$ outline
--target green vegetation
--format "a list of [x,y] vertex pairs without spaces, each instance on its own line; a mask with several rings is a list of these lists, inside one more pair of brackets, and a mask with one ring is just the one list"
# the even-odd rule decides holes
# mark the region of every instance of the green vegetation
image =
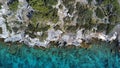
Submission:
[[35,26],[36,22],[43,21],[51,21],[55,23],[58,21],[57,10],[58,9],[51,7],[56,4],[57,4],[57,0],[30,0],[29,2],[30,6],[32,6],[35,11],[33,14],[33,16],[31,20],[34,24]]
[[89,4],[93,1],[91,0],[87,0]]
[[113,29],[115,25],[113,24],[114,25],[108,24],[107,25],[106,34],[109,34]]
[[120,3],[119,5],[118,0],[114,0],[114,2],[112,2],[113,6],[114,6],[113,11],[114,11],[118,14],[119,14],[120,17]]
[[102,31],[106,30],[106,34],[109,34],[114,27],[116,25],[112,24],[104,24],[102,23],[97,26],[98,30],[96,31]]
[[28,28],[26,30],[26,34],[29,34],[31,36],[29,37],[35,38],[37,36],[33,34],[35,33],[33,32],[41,32],[42,30],[43,34],[42,36],[41,39],[44,37],[44,38],[47,37],[46,34],[47,36],[46,32],[50,27],[51,26],[44,24],[46,23],[37,23],[36,26],[34,24],[30,23],[28,26]]
[[[69,10],[68,13],[71,14],[73,13],[73,11],[77,10],[74,17],[71,18],[68,16],[63,19],[65,23],[68,23],[73,22],[73,21],[76,17],[77,15],[77,26],[79,27],[76,28],[76,26],[74,27],[75,26],[69,26],[67,25],[65,26],[66,30],[73,30],[74,28],[77,29],[78,28],[84,26],[86,27],[84,28],[88,28],[88,25],[90,25],[93,12],[92,11],[90,8],[91,8],[89,4],[88,5],[80,4],[82,3],[78,2],[77,3],[74,7],[75,0],[63,0],[63,3],[68,10]],[[76,9],[74,8],[76,5]],[[88,6],[89,6],[89,7],[88,8]],[[90,28],[91,28],[91,27],[90,26]]]
[[64,7],[69,7],[70,3],[71,4],[73,5],[75,2],[75,0],[62,0],[64,5],[66,6]]
[[0,34],[2,34],[2,28],[0,26]]
[[67,32],[76,32],[76,31],[78,28],[79,27],[68,25],[66,25],[66,28],[65,28]]
[[106,26],[107,28],[106,24],[101,23],[101,25],[100,23],[97,27],[98,31],[102,31],[106,30]]
[[[114,8],[113,9],[113,10],[116,14],[116,16],[114,16],[114,21],[116,22],[120,22],[120,3],[119,5],[118,1],[115,0],[113,3]],[[115,20],[115,18],[116,18],[116,19]]]
[[61,10],[63,7],[63,5],[60,4],[59,7]]
[[102,4],[101,5],[102,8],[105,8],[103,10],[105,13],[109,18],[109,22],[111,23],[115,23],[120,21],[120,3],[119,5],[118,0],[104,0]]
[[60,25],[57,25],[55,26],[54,27],[55,30],[60,30]]
[[75,0],[63,0],[63,3],[68,10],[69,10],[68,13],[72,14],[74,10],[74,6]]
[[15,33],[16,32],[19,30],[17,27],[12,27],[12,29]]
[[71,18],[69,16],[65,16],[67,17],[63,18],[64,22],[69,23],[71,22]]
[[0,8],[1,10],[1,5],[2,5],[0,2]]
[[72,14],[74,10],[74,6],[70,4],[68,8],[69,11],[67,12],[70,14]]
[[48,25],[40,24],[38,28],[37,27],[36,31],[46,31],[51,27]]
[[13,11],[16,11],[18,6],[18,0],[15,0],[13,3],[9,4],[9,9]]
[[85,5],[81,5],[80,3],[76,3],[78,4],[76,5],[78,18],[77,21],[80,25],[84,25],[89,24],[90,20],[91,22],[92,15],[93,13],[91,9],[90,11],[90,8]]
[[[111,8],[112,10],[112,11],[120,14],[120,6],[118,2],[118,0],[103,0],[104,1],[101,1],[101,3],[100,7],[104,8],[104,9],[107,13],[110,12]],[[98,3],[100,0],[96,0]]]
[[99,8],[98,8],[94,11],[96,12],[96,16],[102,19],[103,17],[104,19],[104,12]]
[[109,15],[109,22],[114,23],[116,23],[117,19],[117,16],[115,16],[111,15],[110,17]]
[[[105,24],[98,24],[98,29],[99,31],[103,31],[106,30],[106,34],[108,34],[119,21],[120,23],[120,3],[119,5],[118,0],[102,0],[101,3],[102,4],[97,5],[97,9],[95,10],[96,14],[96,16],[97,16],[102,19],[103,18],[106,16],[107,18],[108,16],[108,21],[111,23]],[[101,1],[99,0],[95,0],[99,3]]]
[[39,37],[40,41],[44,41],[48,36],[47,32],[44,32],[40,38]]

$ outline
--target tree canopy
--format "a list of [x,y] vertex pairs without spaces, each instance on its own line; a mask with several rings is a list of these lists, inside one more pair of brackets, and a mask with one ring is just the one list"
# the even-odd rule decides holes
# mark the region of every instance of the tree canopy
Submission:
[[47,20],[54,22],[57,22],[58,18],[57,14],[57,10],[58,9],[51,7],[57,3],[57,0],[29,0],[30,7],[31,5],[35,11],[33,14],[33,16],[32,21],[35,22],[39,21],[40,20],[46,21]]

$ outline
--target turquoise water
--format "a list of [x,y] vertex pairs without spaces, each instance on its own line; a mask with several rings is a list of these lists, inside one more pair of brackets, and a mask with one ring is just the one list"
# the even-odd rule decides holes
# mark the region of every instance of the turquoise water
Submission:
[[71,47],[73,48],[68,47],[64,48],[65,47],[59,48],[53,47],[45,49],[43,48],[31,48],[27,46],[24,45],[20,46],[15,45],[15,44],[7,46],[9,45],[1,43],[0,44],[0,68],[120,68],[120,57],[118,52],[117,54],[114,50],[112,51],[111,52],[111,47],[108,45],[103,44],[97,45],[95,44],[91,46],[92,47],[88,49],[76,47]]

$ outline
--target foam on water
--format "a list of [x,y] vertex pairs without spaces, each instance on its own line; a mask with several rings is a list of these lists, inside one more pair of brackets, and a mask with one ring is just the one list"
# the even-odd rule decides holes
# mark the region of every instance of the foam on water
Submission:
[[91,48],[88,49],[75,47],[71,48],[57,48],[53,47],[45,49],[39,48],[30,48],[24,45],[23,46],[19,46],[15,45],[7,46],[6,44],[0,43],[0,67],[7,68],[119,68],[120,62],[120,56],[113,51],[112,53],[111,50],[110,46],[104,44],[96,45],[92,45]]

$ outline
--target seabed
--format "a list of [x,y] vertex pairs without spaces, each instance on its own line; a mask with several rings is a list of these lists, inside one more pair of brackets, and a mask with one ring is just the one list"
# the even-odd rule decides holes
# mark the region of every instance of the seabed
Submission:
[[120,52],[117,51],[117,47],[116,49],[113,45],[115,44],[108,45],[110,44],[103,43],[91,44],[89,48],[69,46],[67,47],[57,47],[53,46],[48,48],[29,47],[23,44],[16,44],[14,43],[9,45],[4,43],[0,43],[0,68],[120,68],[119,66],[120,64]]

